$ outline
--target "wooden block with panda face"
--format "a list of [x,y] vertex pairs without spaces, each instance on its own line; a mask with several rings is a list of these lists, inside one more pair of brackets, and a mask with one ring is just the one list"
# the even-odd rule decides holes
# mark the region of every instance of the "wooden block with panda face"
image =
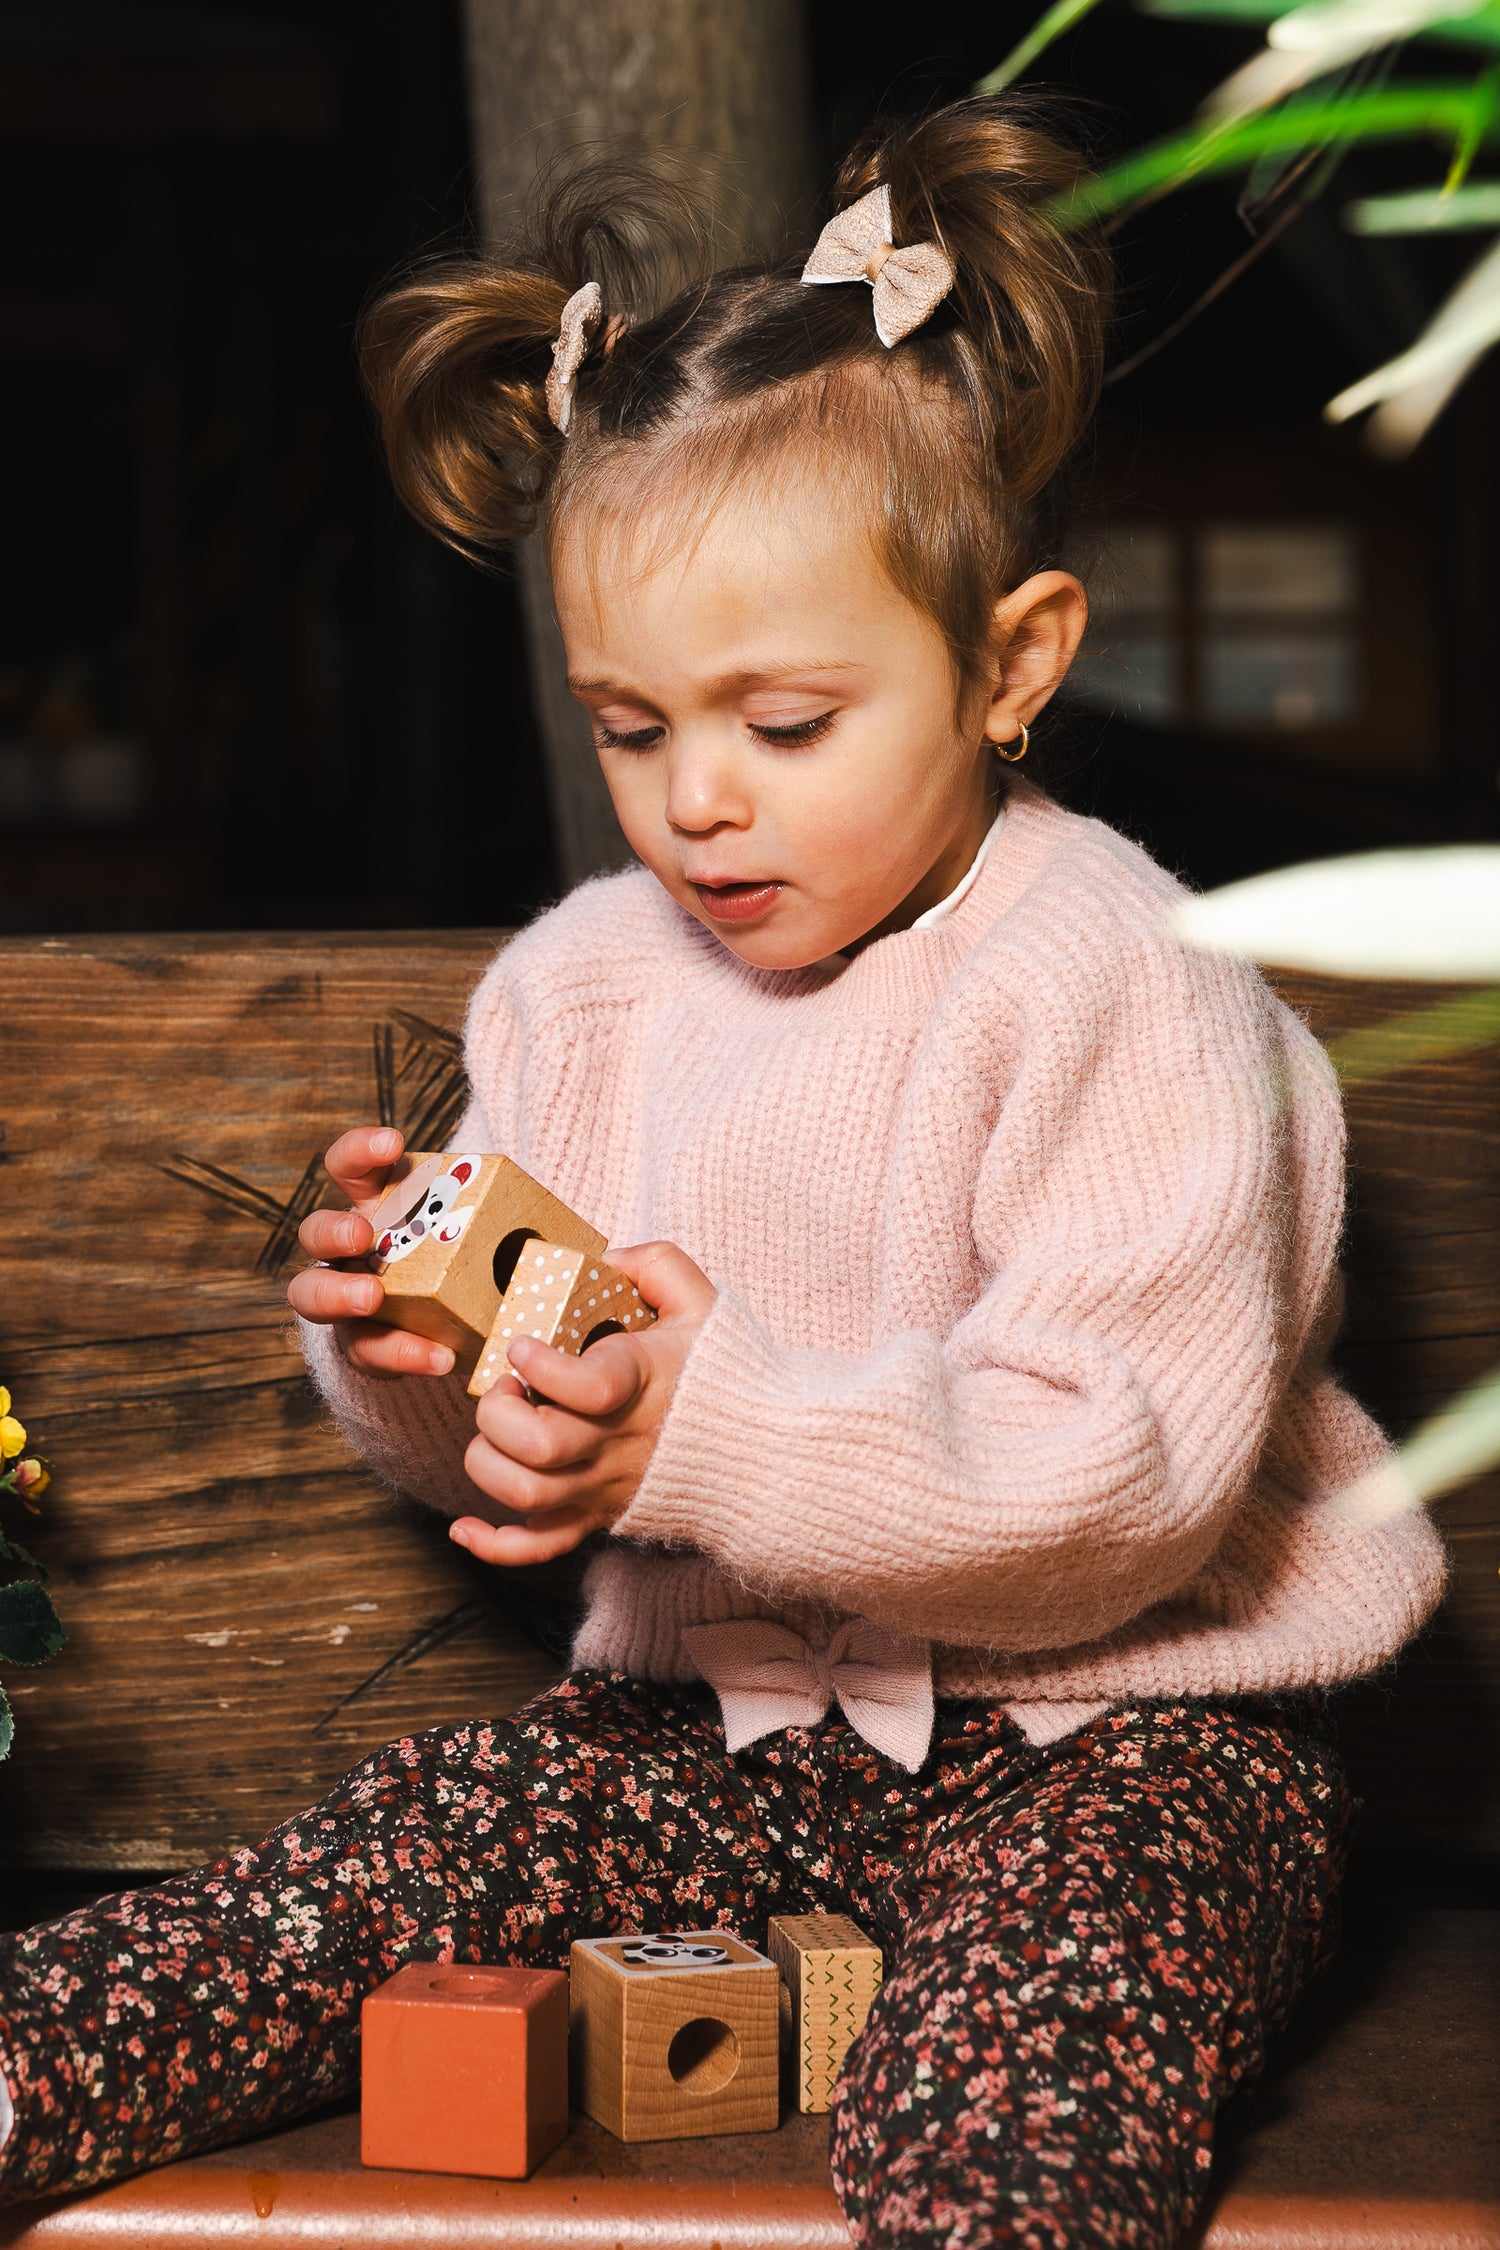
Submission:
[[467,1387],[471,1396],[482,1398],[509,1369],[508,1345],[519,1336],[532,1336],[560,1351],[579,1355],[602,1334],[637,1331],[653,1323],[657,1316],[624,1275],[601,1259],[559,1243],[538,1240],[526,1242]]
[[526,1246],[539,1238],[597,1262],[606,1248],[604,1238],[506,1156],[411,1153],[400,1181],[392,1185],[373,1216],[376,1240],[368,1262],[385,1286],[381,1320],[451,1347],[460,1365],[472,1365],[484,1345]]

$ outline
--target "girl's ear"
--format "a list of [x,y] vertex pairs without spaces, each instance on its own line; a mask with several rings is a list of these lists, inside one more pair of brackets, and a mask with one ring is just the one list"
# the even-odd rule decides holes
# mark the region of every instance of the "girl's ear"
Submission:
[[1088,600],[1081,582],[1070,574],[1055,570],[1036,574],[994,605],[992,633],[993,668],[990,698],[982,726],[986,740],[1005,744],[1017,738],[1023,725],[1029,727],[1060,684],[1073,661],[1088,620]]

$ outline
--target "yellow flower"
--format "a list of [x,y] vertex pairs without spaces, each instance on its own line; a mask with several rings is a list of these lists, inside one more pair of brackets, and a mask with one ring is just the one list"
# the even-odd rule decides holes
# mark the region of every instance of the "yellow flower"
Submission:
[[21,1453],[27,1441],[27,1433],[25,1427],[7,1412],[0,1414],[0,1457],[8,1460]]
[[0,1385],[0,1417],[9,1416],[12,1402],[9,1390]]
[[18,1462],[14,1471],[15,1489],[22,1498],[29,1503],[41,1495],[50,1483],[50,1472],[36,1458],[25,1458]]

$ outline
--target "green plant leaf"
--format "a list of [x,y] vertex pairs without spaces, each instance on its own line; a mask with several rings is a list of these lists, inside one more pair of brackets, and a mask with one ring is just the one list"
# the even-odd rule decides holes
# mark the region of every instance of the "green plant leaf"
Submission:
[[1092,10],[1098,0],[1054,0],[1052,4],[999,65],[976,83],[974,93],[990,96],[1001,91],[1024,73],[1046,48]]
[[1360,199],[1345,207],[1343,218],[1350,231],[1365,236],[1408,235],[1436,231],[1500,228],[1500,182],[1471,182],[1450,192],[1438,187]]
[[1172,926],[1181,941],[1204,950],[1339,974],[1488,983],[1500,977],[1500,845],[1464,845],[1361,854],[1278,869],[1185,901],[1173,911]]
[[[1458,139],[1470,126],[1476,105],[1476,89],[1468,84],[1395,85],[1335,99],[1301,96],[1266,114],[1208,121],[1150,146],[1057,199],[1050,208],[1055,222],[1065,229],[1090,223],[1205,177],[1247,166],[1262,156],[1380,140],[1431,137],[1447,141]],[[1494,129],[1493,102],[1489,103],[1482,134]]]
[[0,1690],[0,1761],[8,1756],[13,1742],[14,1726],[11,1707],[2,1687]]
[[1359,1529],[1369,1529],[1414,1509],[1471,1480],[1500,1461],[1500,1373],[1500,1368],[1447,1405],[1414,1433],[1394,1454],[1330,1501],[1331,1510]]
[[1142,11],[1153,16],[1173,20],[1237,23],[1267,23],[1287,13],[1286,0],[1141,0]]
[[1500,986],[1493,986],[1399,1016],[1384,1023],[1348,1033],[1329,1043],[1327,1050],[1342,1083],[1347,1087],[1500,1043]]
[[37,1572],[44,1582],[49,1574],[40,1561],[18,1542],[10,1538],[0,1528],[0,1562],[16,1562]]
[[63,1646],[66,1636],[54,1606],[44,1589],[34,1581],[20,1580],[0,1587],[0,1661],[32,1667],[43,1663]]

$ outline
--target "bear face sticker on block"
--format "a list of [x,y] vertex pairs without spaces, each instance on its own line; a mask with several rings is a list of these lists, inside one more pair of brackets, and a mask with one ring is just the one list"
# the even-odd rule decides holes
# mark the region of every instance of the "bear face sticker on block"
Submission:
[[483,1158],[465,1156],[449,1160],[445,1171],[442,1158],[427,1158],[412,1174],[389,1191],[371,1220],[377,1236],[372,1256],[388,1265],[404,1258],[431,1236],[443,1246],[458,1241],[472,1215],[473,1205],[459,1207],[463,1191],[477,1183]]
[[604,1256],[604,1238],[510,1159],[498,1154],[453,1154],[415,1151],[372,1215],[376,1240],[367,1262],[386,1287],[379,1319],[450,1347],[465,1375],[475,1364],[526,1243],[541,1237],[596,1260]]

